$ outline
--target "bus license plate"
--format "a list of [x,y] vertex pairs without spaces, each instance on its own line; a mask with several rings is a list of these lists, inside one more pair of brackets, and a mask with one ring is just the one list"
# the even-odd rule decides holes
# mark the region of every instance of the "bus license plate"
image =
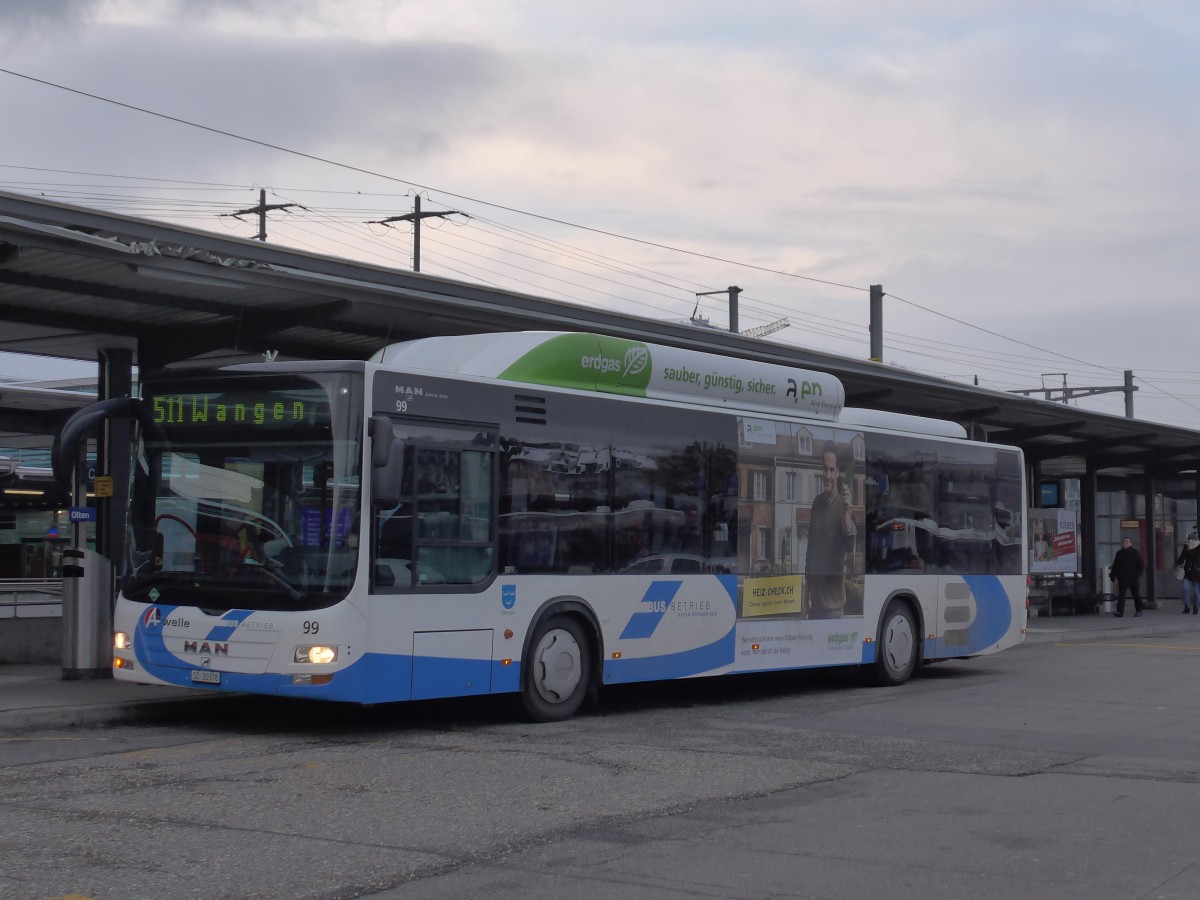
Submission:
[[191,682],[211,684],[220,684],[221,680],[221,674],[219,671],[205,670],[191,670]]

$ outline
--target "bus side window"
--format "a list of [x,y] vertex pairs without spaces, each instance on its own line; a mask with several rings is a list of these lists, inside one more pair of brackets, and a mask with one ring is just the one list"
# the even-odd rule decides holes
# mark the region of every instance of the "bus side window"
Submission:
[[413,483],[411,459],[405,458],[398,504],[394,509],[381,509],[376,511],[376,541],[375,584],[379,587],[410,588],[413,583],[412,569],[414,532],[413,527]]
[[492,533],[492,453],[483,451],[418,447],[406,459],[398,507],[377,513],[375,583],[378,588],[406,588],[452,584],[477,584],[486,580],[493,570]]
[[[408,563],[411,574],[403,572],[406,586],[428,586],[482,583],[490,577],[494,569],[493,534],[493,472],[495,454],[489,450],[419,447],[413,452],[415,493],[407,523],[409,531],[401,538],[411,550],[401,558]],[[379,557],[382,562],[384,548],[381,544]]]
[[378,542],[377,567],[384,568],[379,580],[381,586],[409,587],[412,583],[411,562],[413,555],[413,535],[411,505],[403,503],[391,516],[381,517]]

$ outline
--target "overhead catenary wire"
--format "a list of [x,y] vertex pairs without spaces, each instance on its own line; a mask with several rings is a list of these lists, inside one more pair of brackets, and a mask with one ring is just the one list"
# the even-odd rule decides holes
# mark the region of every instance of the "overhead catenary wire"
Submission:
[[331,166],[445,195],[489,207],[589,232],[740,267],[858,291],[869,290],[860,286],[850,285],[723,258],[647,240],[528,211],[434,187],[273,143],[124,102],[6,68],[0,67],[1,73],[142,114],[151,116],[225,137]]
[[[937,362],[957,361],[964,365],[968,362],[977,373],[993,372],[1004,380],[1000,387],[1011,387],[1025,384],[1040,371],[1044,370],[1044,359],[1037,356],[996,351],[983,351],[956,343],[941,342],[892,330],[888,336],[889,345],[903,350],[908,354],[932,361],[934,365],[926,364],[925,369],[930,374],[951,379],[962,379],[963,375],[939,369]],[[334,238],[313,229],[295,228],[295,232],[312,235],[313,241],[293,236],[292,240],[300,246],[321,251],[320,242],[335,243],[353,253],[363,253],[361,231],[347,221],[347,214],[351,219],[364,215],[361,207],[320,208],[309,204],[310,212],[300,214],[316,226],[341,234],[343,238]],[[527,232],[531,237],[518,239],[521,246],[533,249],[543,246],[556,257],[546,263],[556,267],[561,265],[556,258],[559,252],[588,266],[598,257],[601,270],[616,272],[634,279],[648,277],[651,282],[682,290],[665,279],[684,280],[688,289],[695,285],[706,286],[670,275],[655,276],[654,271],[641,266],[611,262],[612,258]],[[784,306],[762,298],[749,297],[750,301],[758,300],[765,310],[780,310],[796,318],[810,336],[818,334],[852,347],[861,345],[862,325],[814,313],[798,312],[794,307]],[[440,255],[440,264],[447,270],[466,279],[500,287],[501,283],[480,273],[484,272],[512,281],[514,276],[462,257],[486,258],[461,247],[456,266],[449,255]],[[162,210],[200,207],[202,216],[213,214],[204,210],[205,203],[213,210],[222,208],[220,203],[162,198],[146,200]],[[520,278],[516,282],[541,291],[552,290],[555,295],[574,302],[586,303],[580,295],[563,291],[559,285],[548,289],[542,273],[530,271],[530,275],[543,281]],[[376,248],[365,252],[384,263],[394,261],[390,243],[377,237],[372,240]],[[521,231],[498,222],[483,229],[496,236]],[[483,242],[499,253],[512,253],[493,242]],[[1174,395],[1169,393],[1163,395],[1185,401],[1196,398],[1186,395]],[[638,303],[635,297],[620,295],[625,302]],[[636,285],[623,285],[635,291],[647,290]],[[284,199],[297,199],[278,192],[271,193]],[[102,199],[112,199],[110,194],[97,194]],[[1109,367],[1097,367],[1098,371],[1112,372]],[[278,231],[285,228],[285,220],[280,220]],[[473,218],[469,224],[474,231],[477,223]],[[533,254],[523,253],[525,257],[534,262]],[[1004,365],[1003,360],[1013,361],[1016,365]],[[241,190],[250,190],[251,186],[237,186]],[[579,267],[566,267],[582,273]],[[1177,379],[1187,384],[1189,379]]]
[[[1115,372],[1120,371],[1112,367],[1078,359],[1047,348],[1037,346],[982,327],[899,296],[889,292],[888,296],[892,299],[906,304],[932,315],[941,317],[966,327],[981,331],[991,336],[1015,343],[1037,351],[1049,357],[1064,359],[1086,367],[1109,372]],[[557,246],[565,252],[573,254],[578,258],[597,257],[617,264],[613,266],[615,270],[629,272],[637,268],[644,272],[653,274],[651,270],[625,263],[621,263],[598,254],[545,238],[517,228],[479,216],[474,216],[477,220],[501,229],[524,235],[531,239],[531,243],[539,243],[545,246]],[[99,173],[70,170],[45,169],[38,167],[19,166],[8,164],[0,164],[1,168],[10,168],[33,171],[46,171],[67,174],[80,174],[94,177],[145,181],[178,185],[194,185],[207,189],[230,188],[238,188],[245,189],[245,186],[216,182],[199,182],[180,179],[172,179],[119,175],[110,175]],[[332,191],[325,189],[312,189],[306,188],[301,190],[319,193],[333,193],[347,195],[360,196],[404,197],[410,194],[371,194],[358,191]],[[777,270],[765,269],[774,274],[784,275],[790,277],[801,277],[821,283],[845,287],[852,287],[834,282],[810,278],[806,276],[797,276],[793,273],[787,273]],[[138,111],[157,116],[163,116],[170,119],[192,125],[196,124],[137,107],[128,107]],[[775,305],[775,310],[793,315],[797,314],[794,309]],[[82,92],[77,93],[83,93],[87,96],[124,106],[129,105]],[[31,79],[70,91],[75,91],[73,89],[36,79]],[[712,286],[693,282],[692,287],[710,288]],[[573,227],[586,227],[572,225],[561,220],[549,219]],[[18,77],[28,77],[1,68],[0,71],[18,75]],[[536,216],[536,214],[523,212],[518,210],[510,210],[526,215]],[[626,237],[612,232],[600,232],[618,237]],[[672,248],[665,245],[656,245],[665,249],[676,250],[681,248]],[[230,134],[230,136],[246,140],[255,140]],[[347,210],[354,213],[362,213],[361,209]],[[672,286],[668,282],[660,281],[665,286]],[[889,332],[889,339],[898,332]],[[743,301],[753,299],[749,297],[743,297]],[[209,128],[202,125],[194,125],[200,128]],[[462,195],[451,194],[451,196],[462,197]],[[401,181],[401,183],[410,184],[411,182]],[[337,211],[329,210],[331,215]],[[1146,372],[1159,370],[1142,370]],[[188,201],[173,201],[186,203]],[[507,207],[500,207],[506,209],[511,209]],[[390,177],[380,175],[379,177]],[[340,164],[330,162],[335,165]]]
[[[902,349],[909,354],[930,360],[944,362],[957,359],[964,364],[969,361],[976,373],[990,372],[1011,377],[1001,387],[1013,387],[1025,384],[1045,366],[1043,358],[967,347],[960,343],[950,344],[892,330],[888,335],[889,346]],[[530,236],[519,238],[519,243],[532,249],[546,247],[548,253],[561,253],[590,265],[595,259],[601,268],[623,274],[634,279],[647,278],[652,282],[681,290],[690,290],[695,286],[708,287],[702,284],[655,272],[643,266],[620,264],[611,257],[505,225],[501,222],[475,217],[469,223],[472,229],[477,228],[477,219],[483,219],[485,231],[490,229],[494,235],[513,233]],[[780,313],[794,317],[809,335],[819,334],[851,347],[861,344],[862,325],[802,311],[761,298],[749,296],[744,299],[744,310],[750,314],[761,312],[766,318]],[[345,239],[324,238],[352,252],[363,252],[356,243],[360,238],[339,214],[360,217],[365,213],[361,207],[314,208],[313,220],[340,232]],[[451,267],[447,255],[441,259],[450,271],[465,278],[496,286],[500,284],[478,273],[485,271],[503,278],[513,278],[511,271],[506,275],[491,267],[482,269],[459,256],[460,265]],[[522,278],[517,283],[539,290],[553,290],[556,296],[582,303],[587,301],[577,295],[563,292],[560,287],[548,288],[545,283]],[[155,198],[146,201],[161,210],[177,210],[180,203],[194,209],[196,202]],[[386,262],[391,261],[390,245],[376,243],[374,250],[367,251],[373,258]],[[927,366],[927,371],[941,377],[962,379],[962,375]],[[296,244],[307,248],[320,249],[319,245],[296,237]],[[1016,360],[1017,367],[1000,365],[998,361],[1004,359]],[[635,297],[621,296],[624,301],[641,306]],[[358,197],[363,192],[343,192],[319,191],[324,194],[348,193]],[[291,200],[298,198],[275,191],[274,195]],[[685,282],[685,286],[671,285],[667,278]],[[1028,360],[1028,371],[1022,371],[1019,367],[1022,360]],[[924,353],[922,346],[946,348]],[[180,179],[154,179],[155,182],[176,182]],[[625,285],[633,290],[648,290],[632,285]],[[317,232],[308,231],[315,239],[321,240]],[[562,264],[550,259],[547,264],[557,266]],[[1107,367],[1097,367],[1097,371],[1112,371]],[[968,350],[970,354],[969,360],[961,359]],[[249,186],[237,186],[242,190],[250,190]],[[87,173],[94,177],[104,177],[96,173]],[[211,209],[221,209],[219,203]],[[499,252],[503,249],[492,243]],[[532,254],[523,254],[532,260]],[[755,302],[761,308],[754,310]],[[386,194],[390,198],[398,195]]]
[[[530,244],[556,248],[579,259],[599,258],[612,265],[614,270],[633,274],[636,270],[646,274],[641,275],[666,286],[675,286],[661,279],[665,277],[644,267],[617,261],[609,257],[536,235],[509,225],[475,215],[474,219],[500,229],[527,236]],[[899,296],[890,292],[889,297],[919,309],[931,315],[940,316],[958,324],[981,331],[995,337],[1020,344],[1052,358],[1063,358],[1080,365],[1108,372],[1118,371],[1110,367],[1084,361],[998,333]],[[231,187],[247,190],[246,186],[209,182],[198,182],[179,179],[147,178],[142,180],[134,176],[118,175],[107,175],[91,172],[78,172],[92,177],[109,177],[117,179],[138,180],[179,185],[196,185],[208,189]],[[366,194],[360,191],[334,191],[304,188],[304,191],[360,196],[404,197],[411,194]],[[792,315],[816,315],[809,313],[798,313],[795,309],[767,302],[767,306],[772,307],[774,312]],[[344,210],[325,210],[331,217],[340,212],[362,215],[362,208],[348,208]],[[37,168],[36,171],[49,171],[70,174],[74,170],[49,170]],[[31,170],[36,167],[14,166],[6,164],[2,167]],[[711,285],[690,282],[691,287],[711,288]],[[889,340],[902,333],[891,331],[888,336]],[[752,301],[756,298],[747,296],[742,301]],[[777,273],[790,276],[794,273],[786,273],[770,270]],[[187,203],[190,201],[172,201],[178,203]]]

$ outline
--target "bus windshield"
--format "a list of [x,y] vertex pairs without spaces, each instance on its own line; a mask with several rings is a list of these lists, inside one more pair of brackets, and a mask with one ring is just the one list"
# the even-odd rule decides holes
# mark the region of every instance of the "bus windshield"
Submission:
[[129,559],[124,594],[131,599],[199,607],[206,610],[251,609],[311,609],[331,605],[347,595],[358,563],[357,541],[361,491],[362,376],[351,372],[309,372],[282,374],[214,374],[148,382],[142,394],[158,428],[146,429],[134,467],[129,522]]

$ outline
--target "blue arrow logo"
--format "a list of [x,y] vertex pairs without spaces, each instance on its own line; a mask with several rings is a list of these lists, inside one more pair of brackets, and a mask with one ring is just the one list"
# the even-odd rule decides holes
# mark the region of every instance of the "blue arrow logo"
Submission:
[[647,608],[633,614],[620,636],[620,640],[647,638],[652,636],[682,584],[682,581],[656,581],[651,583],[640,603]]

